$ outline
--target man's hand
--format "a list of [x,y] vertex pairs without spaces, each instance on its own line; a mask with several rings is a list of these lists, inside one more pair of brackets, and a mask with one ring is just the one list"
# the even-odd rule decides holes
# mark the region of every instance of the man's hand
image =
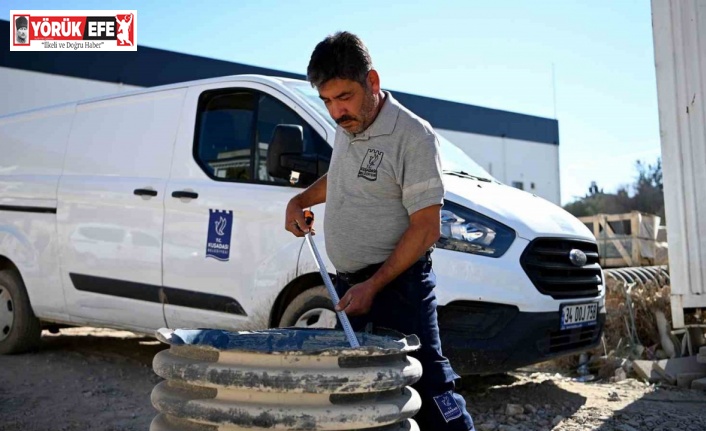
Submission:
[[303,237],[311,228],[312,234],[314,234],[312,221],[312,225],[307,225],[303,213],[303,209],[295,197],[287,204],[285,219],[285,229],[298,237]]
[[327,174],[325,174],[304,191],[291,199],[287,206],[285,214],[285,229],[298,237],[302,237],[311,230],[312,236],[315,232],[313,228],[313,221],[311,225],[307,225],[303,213],[304,208],[308,208],[326,202]]
[[340,300],[334,309],[337,311],[344,311],[347,315],[354,316],[365,314],[369,312],[377,292],[372,283],[369,280],[362,283],[352,286]]

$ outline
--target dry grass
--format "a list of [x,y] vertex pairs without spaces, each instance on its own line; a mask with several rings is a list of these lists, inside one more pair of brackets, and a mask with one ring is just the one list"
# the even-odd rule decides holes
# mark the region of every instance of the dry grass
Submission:
[[[671,322],[671,316],[670,297],[671,289],[669,285],[652,282],[641,285],[628,286],[609,277],[606,281],[606,324],[604,335],[607,351],[614,351],[617,356],[652,359],[656,351],[660,346],[660,339],[655,317],[655,311],[662,311],[669,322]],[[631,303],[634,320],[634,330],[632,326],[629,303]],[[645,347],[645,351],[641,354],[639,346]]]
[[[671,290],[669,285],[656,282],[651,282],[641,285],[628,286],[623,283],[609,277],[606,281],[606,321],[602,343],[596,348],[588,352],[588,356],[603,356],[636,359],[655,359],[661,348],[659,333],[655,318],[655,311],[661,311],[665,314],[667,321],[671,323],[670,295]],[[579,364],[579,355],[571,355],[551,360],[552,365],[563,370],[576,370]],[[634,330],[631,320],[629,303],[631,304],[634,321]],[[630,299],[628,303],[628,294]]]

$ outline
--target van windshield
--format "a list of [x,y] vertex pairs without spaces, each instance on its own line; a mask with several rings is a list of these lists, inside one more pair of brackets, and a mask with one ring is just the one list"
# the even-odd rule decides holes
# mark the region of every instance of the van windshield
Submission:
[[[438,133],[437,134],[440,145],[440,153],[442,168],[445,172],[460,174],[496,181],[498,181],[459,148]],[[338,127],[333,119],[332,119],[318,93],[308,82],[302,82],[290,81],[285,84],[291,89],[316,111],[334,128]]]
[[320,114],[322,118],[328,122],[333,128],[337,127],[336,123],[330,116],[324,103],[320,98],[318,92],[307,82],[286,82],[286,85],[291,89],[299,96],[303,98],[306,102]]

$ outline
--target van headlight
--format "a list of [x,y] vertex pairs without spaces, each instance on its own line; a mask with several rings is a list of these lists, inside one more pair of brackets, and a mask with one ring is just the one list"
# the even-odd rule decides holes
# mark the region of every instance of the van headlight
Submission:
[[514,230],[490,218],[452,202],[445,201],[444,205],[441,211],[441,235],[436,246],[445,249],[482,255],[496,258],[501,256],[507,251],[517,235]]

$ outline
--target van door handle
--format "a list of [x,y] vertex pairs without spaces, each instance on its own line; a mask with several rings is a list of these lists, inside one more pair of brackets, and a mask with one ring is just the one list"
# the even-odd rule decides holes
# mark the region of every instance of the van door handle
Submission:
[[198,193],[187,191],[175,191],[171,194],[173,198],[180,198],[197,199],[198,197]]
[[156,190],[139,188],[134,190],[134,195],[141,196],[149,196],[154,197],[158,195],[158,193]]

